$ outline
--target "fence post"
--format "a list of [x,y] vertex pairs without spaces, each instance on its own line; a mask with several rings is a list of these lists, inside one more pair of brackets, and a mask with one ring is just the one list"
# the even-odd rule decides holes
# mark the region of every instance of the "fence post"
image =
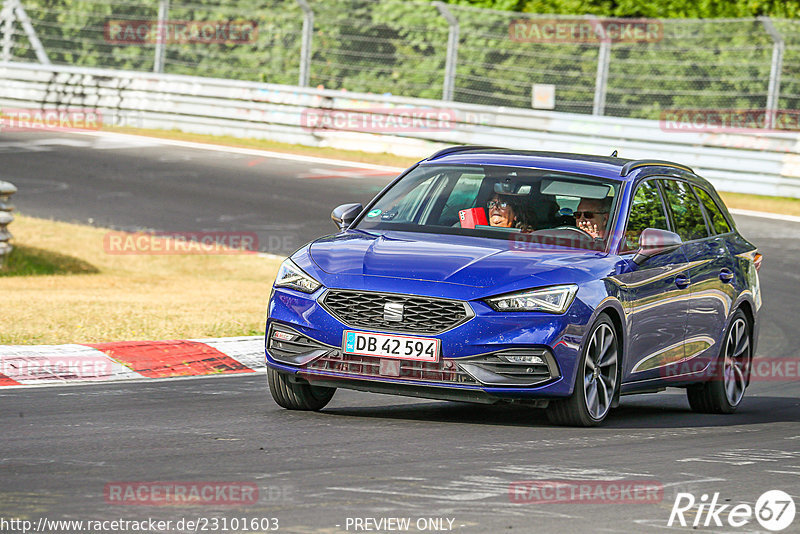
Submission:
[[600,44],[598,52],[598,60],[596,76],[596,82],[593,103],[593,109],[592,114],[598,116],[604,115],[606,102],[607,83],[611,52],[611,39],[607,37],[604,29],[594,16],[589,16],[590,20],[593,24],[595,32],[600,40]]
[[41,63],[47,65],[51,64],[48,56],[34,29],[30,19],[19,0],[8,0],[13,7],[16,18],[22,26],[37,57],[37,60]]
[[14,206],[9,203],[9,197],[15,193],[17,189],[13,184],[4,181],[0,181],[0,268],[4,267],[6,258],[13,248],[8,242],[13,236],[7,229],[7,225],[11,223],[14,219],[12,213]]
[[312,42],[314,23],[314,14],[307,0],[296,0],[303,12],[303,20],[300,63],[299,84],[302,87],[308,87],[310,80],[310,69]]
[[444,79],[443,86],[443,95],[442,99],[446,101],[452,101],[454,92],[458,54],[459,40],[459,34],[460,30],[458,21],[444,2],[436,1],[434,4],[445,19],[449,26]]
[[169,10],[169,0],[159,0],[158,19],[156,29],[156,41],[154,63],[153,72],[158,73],[163,73],[165,60],[166,45],[168,30],[166,21],[167,21]]
[[772,129],[775,125],[775,117],[779,104],[781,76],[784,48],[784,41],[781,35],[775,27],[768,16],[759,17],[766,31],[773,40],[773,49],[768,89],[765,119],[765,128]]
[[11,53],[13,45],[13,33],[14,13],[13,4],[14,0],[6,0],[3,4],[2,10],[0,10],[0,23],[3,27],[2,33],[3,37],[2,42],[2,54],[0,58],[3,62],[7,62],[11,60]]

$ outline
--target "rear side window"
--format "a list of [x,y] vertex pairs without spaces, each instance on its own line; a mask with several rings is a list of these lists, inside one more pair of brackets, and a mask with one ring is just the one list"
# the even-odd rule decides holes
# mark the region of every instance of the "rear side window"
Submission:
[[663,180],[667,203],[672,213],[676,233],[680,236],[683,241],[689,241],[709,237],[709,232],[698,200],[688,183],[674,180]]
[[644,229],[649,228],[668,230],[667,219],[656,182],[652,180],[639,184],[632,201],[625,234],[625,242],[623,250],[629,251],[638,249],[640,235]]
[[716,234],[723,234],[731,231],[730,225],[725,218],[720,209],[708,192],[698,187],[692,187],[700,199],[704,207],[709,220],[713,227]]

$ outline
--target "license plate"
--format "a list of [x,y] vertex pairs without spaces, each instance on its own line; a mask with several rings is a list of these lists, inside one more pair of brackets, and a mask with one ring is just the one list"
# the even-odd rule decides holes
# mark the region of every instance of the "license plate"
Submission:
[[350,331],[345,331],[343,347],[344,353],[387,358],[433,362],[438,362],[440,344],[438,339],[384,334],[378,334]]

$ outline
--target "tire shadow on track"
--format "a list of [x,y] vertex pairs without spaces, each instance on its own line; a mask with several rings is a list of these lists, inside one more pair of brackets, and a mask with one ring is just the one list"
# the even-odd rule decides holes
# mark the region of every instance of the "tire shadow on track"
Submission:
[[[659,395],[648,398],[637,396],[623,398],[620,406],[611,412],[602,426],[605,428],[657,429],[757,425],[785,422],[796,422],[800,420],[800,399],[785,397],[759,397],[747,398],[736,413],[728,415],[704,414],[694,413],[689,407],[685,395]],[[359,407],[334,406],[321,410],[321,415],[426,422],[459,423],[494,426],[551,427],[543,410],[519,406],[474,405],[465,403],[432,401],[407,404]]]

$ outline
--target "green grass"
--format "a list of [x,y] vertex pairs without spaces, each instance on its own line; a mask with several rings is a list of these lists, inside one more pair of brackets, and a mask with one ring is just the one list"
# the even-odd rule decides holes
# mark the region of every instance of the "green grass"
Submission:
[[17,245],[7,257],[4,265],[0,270],[0,277],[50,275],[91,274],[99,273],[99,269],[84,260],[57,252],[24,245]]

